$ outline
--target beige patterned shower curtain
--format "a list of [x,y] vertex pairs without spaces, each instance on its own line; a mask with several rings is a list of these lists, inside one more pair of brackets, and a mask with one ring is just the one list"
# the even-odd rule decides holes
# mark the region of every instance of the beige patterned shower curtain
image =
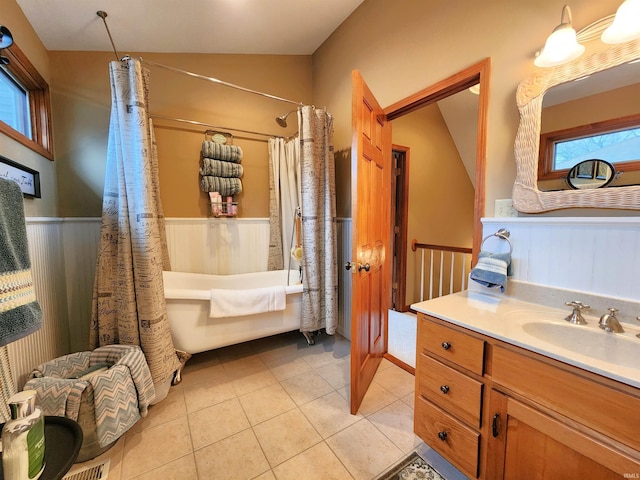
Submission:
[[270,210],[270,237],[268,263],[268,270],[298,269],[298,262],[291,258],[291,251],[295,241],[294,234],[294,225],[296,210],[300,205],[300,146],[299,137],[291,139],[273,138],[268,139],[269,156]]
[[139,345],[145,354],[157,393],[164,398],[169,388],[164,391],[159,386],[169,385],[180,363],[173,345],[167,318],[162,272],[170,269],[166,239],[165,225],[159,191],[158,162],[153,127],[148,115],[148,72],[142,69],[139,59],[129,59],[110,63],[112,102],[103,203],[102,221],[93,299],[90,338],[91,348],[112,344],[124,344]]
[[333,118],[323,109],[317,109],[311,106],[303,106],[298,111],[300,146],[302,222],[303,286],[301,332],[310,332],[325,328],[328,335],[336,332],[338,307],[336,213],[335,164],[333,138]]

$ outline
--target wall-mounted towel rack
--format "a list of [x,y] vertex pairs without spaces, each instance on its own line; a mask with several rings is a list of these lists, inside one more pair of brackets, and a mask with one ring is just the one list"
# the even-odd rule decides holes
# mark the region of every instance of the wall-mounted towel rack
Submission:
[[501,228],[496,232],[485,237],[482,241],[481,246],[481,250],[486,240],[492,237],[497,237],[501,239],[506,241],[509,245],[510,251],[509,253],[511,254],[513,250],[513,247],[511,242],[509,238],[510,237],[510,233],[507,229]]

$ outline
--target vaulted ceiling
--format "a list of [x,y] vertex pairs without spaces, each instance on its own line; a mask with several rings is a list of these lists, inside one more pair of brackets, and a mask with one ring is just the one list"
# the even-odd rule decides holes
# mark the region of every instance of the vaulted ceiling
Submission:
[[111,51],[112,47],[102,19],[97,15],[97,11],[107,11],[106,21],[119,54],[130,52],[267,54],[311,55],[344,20],[361,4],[363,0],[127,0],[17,0],[25,15],[48,50],[85,51]]

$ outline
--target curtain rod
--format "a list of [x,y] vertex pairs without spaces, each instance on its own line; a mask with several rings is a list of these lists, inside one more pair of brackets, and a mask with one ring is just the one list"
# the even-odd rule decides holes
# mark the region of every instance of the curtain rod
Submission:
[[209,81],[225,86],[233,88],[250,93],[266,97],[272,99],[301,106],[305,105],[303,103],[276,96],[258,91],[254,90],[231,83],[223,81],[213,77],[209,77],[195,73],[183,70],[173,67],[161,64],[144,59],[140,56],[140,61],[146,64],[162,68],[179,73]]
[[279,138],[291,138],[278,135],[240,129],[228,127],[218,126],[210,124],[192,120],[183,119],[160,115],[150,114],[151,119],[152,118],[173,121],[192,124],[211,128],[215,129],[228,130],[250,134]]

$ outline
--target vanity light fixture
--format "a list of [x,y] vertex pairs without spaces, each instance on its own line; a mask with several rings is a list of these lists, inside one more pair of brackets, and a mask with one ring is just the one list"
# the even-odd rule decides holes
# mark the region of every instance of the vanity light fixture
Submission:
[[548,37],[544,46],[535,59],[534,64],[539,67],[552,67],[566,63],[579,57],[584,52],[585,46],[578,44],[576,32],[572,25],[572,20],[571,11],[568,5],[564,5],[561,16],[561,22]]
[[603,31],[601,39],[604,43],[611,44],[623,43],[629,41],[640,38],[640,0],[625,0],[617,10],[612,24]]
[[572,25],[571,11],[568,5],[563,6],[561,22],[547,39],[544,48],[536,54],[534,64],[539,67],[551,67],[567,63],[579,57],[584,52],[585,47],[579,43],[593,40],[599,37],[604,43],[613,44],[628,42],[640,37],[640,22],[636,19],[640,18],[640,0],[625,0],[617,10],[616,14],[606,16],[581,29],[576,33]]
[[[13,43],[13,37],[10,31],[7,27],[0,25],[0,50],[10,47]],[[0,55],[0,64],[5,65],[9,65],[9,59],[5,57]]]
[[7,27],[0,25],[0,49],[4,49],[10,47],[13,43],[13,38],[11,33]]

